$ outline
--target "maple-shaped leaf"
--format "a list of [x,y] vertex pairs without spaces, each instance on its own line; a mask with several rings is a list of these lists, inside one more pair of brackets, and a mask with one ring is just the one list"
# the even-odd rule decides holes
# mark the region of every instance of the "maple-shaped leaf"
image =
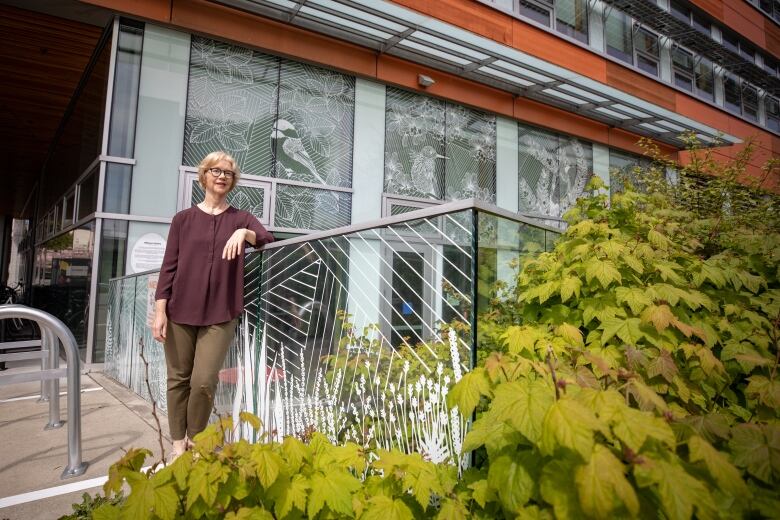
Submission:
[[716,514],[713,498],[704,484],[685,470],[680,464],[661,459],[651,459],[646,464],[634,466],[634,471],[640,487],[647,487],[654,484],[663,511],[668,518],[681,519],[688,519],[692,517],[695,509],[700,518],[715,518]]
[[533,443],[537,444],[541,441],[544,419],[554,401],[554,392],[549,383],[543,380],[525,378],[519,381],[502,384],[496,387],[493,399],[486,417],[496,422],[506,422]]
[[565,302],[574,296],[578,298],[580,297],[582,282],[580,278],[575,276],[566,276],[561,280],[560,289],[561,301]]
[[644,308],[653,304],[652,299],[648,296],[643,288],[637,287],[617,287],[615,290],[615,295],[617,303],[628,305],[631,310],[635,315],[640,313]]
[[589,284],[595,277],[598,280],[603,288],[606,288],[613,282],[621,283],[622,277],[614,263],[608,260],[601,260],[594,257],[585,262],[585,269],[586,279]]
[[398,498],[394,499],[388,496],[378,495],[370,499],[361,519],[372,520],[412,520],[414,516],[409,506],[404,503],[403,500]]
[[666,421],[651,412],[645,412],[624,406],[617,411],[610,421],[615,435],[627,446],[636,453],[639,453],[648,437],[658,440],[671,449],[675,448],[676,442],[674,433]]
[[649,229],[647,236],[649,242],[658,249],[665,250],[669,249],[672,244],[669,238],[660,232],[654,229]]
[[306,507],[309,487],[308,480],[304,475],[298,473],[293,475],[291,479],[287,478],[280,478],[268,489],[267,496],[274,500],[274,510],[277,517],[282,518],[289,514],[296,507],[301,513],[306,511]]
[[675,317],[668,305],[651,305],[642,312],[641,318],[643,323],[651,323],[660,333],[667,328],[675,318]]
[[637,378],[629,380],[628,391],[635,399],[642,410],[653,410],[664,411],[668,410],[668,406],[664,400],[651,388]]
[[278,476],[281,469],[284,463],[280,455],[273,451],[271,445],[256,445],[252,451],[250,457],[259,480],[263,487],[267,488],[271,486]]
[[447,396],[448,403],[452,406],[458,406],[459,411],[465,417],[469,417],[473,412],[480,400],[481,396],[489,396],[491,392],[490,382],[484,369],[478,367],[464,375],[450,390]]
[[584,514],[580,507],[578,496],[573,480],[576,464],[572,457],[555,457],[543,467],[540,482],[540,494],[545,501],[553,506],[556,518],[563,519],[572,519],[583,518]]
[[679,371],[671,354],[666,350],[662,349],[659,353],[650,363],[647,369],[647,373],[649,377],[661,376],[669,382],[673,381]]
[[584,345],[582,333],[580,329],[568,323],[564,323],[555,328],[555,334],[562,338],[571,345],[579,347],[585,346]]
[[632,517],[638,515],[639,509],[639,502],[636,494],[632,486],[626,478],[624,466],[612,453],[609,449],[597,443],[588,462],[576,469],[575,476],[581,509],[589,516],[599,518],[608,518],[622,504]]
[[631,254],[623,254],[620,258],[626,265],[639,274],[644,274],[644,265],[640,259],[635,256]]
[[544,337],[544,333],[536,327],[532,326],[525,326],[511,325],[500,337],[506,346],[510,353],[519,353],[526,351],[533,354],[536,342]]
[[626,248],[622,243],[614,239],[603,241],[596,244],[596,249],[602,251],[608,258],[612,259],[616,259],[623,254]]
[[566,448],[578,453],[586,461],[589,457],[593,448],[593,435],[595,431],[601,428],[599,421],[590,410],[571,398],[564,397],[551,405],[544,419],[540,448],[545,455],[552,455],[558,447]]
[[747,378],[749,383],[745,391],[745,395],[750,398],[757,398],[763,404],[774,410],[780,409],[780,381],[774,379],[770,379],[761,375],[754,375]]
[[293,436],[286,436],[282,443],[282,453],[291,471],[296,472],[299,470],[303,462],[311,460],[312,455],[309,447]]
[[603,330],[602,342],[605,343],[615,336],[619,338],[624,342],[630,345],[636,345],[644,335],[640,328],[640,318],[628,318],[624,319],[618,318],[612,318],[602,321],[600,328],[604,329]]
[[352,494],[361,488],[361,483],[353,476],[344,470],[332,470],[325,474],[319,471],[314,472],[310,479],[310,487],[309,500],[307,512],[310,518],[314,518],[322,509],[326,505],[333,513],[352,517]]
[[729,443],[734,458],[734,462],[737,466],[746,468],[750,474],[768,484],[772,485],[780,474],[780,424],[767,424],[761,425],[748,423],[738,425],[732,429],[732,437]]
[[741,472],[731,463],[726,454],[717,451],[709,442],[698,436],[693,436],[688,440],[689,456],[691,462],[703,461],[710,474],[722,490],[728,493],[732,496],[741,500],[747,500],[750,496],[750,492],[742,478]]
[[538,455],[534,455],[532,451],[526,450],[520,453],[512,452],[506,452],[491,460],[488,470],[488,484],[497,493],[503,507],[508,511],[516,511],[530,500],[534,493],[537,477],[533,468],[537,466]]
[[240,507],[237,512],[229,511],[224,517],[225,520],[273,520],[274,516],[269,512],[259,505],[254,507]]
[[469,518],[471,514],[464,504],[455,498],[445,498],[442,502],[435,520],[465,520]]

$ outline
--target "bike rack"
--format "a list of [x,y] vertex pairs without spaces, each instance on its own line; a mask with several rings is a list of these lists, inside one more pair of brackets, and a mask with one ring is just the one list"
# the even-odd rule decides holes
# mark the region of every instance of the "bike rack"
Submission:
[[[18,353],[26,355],[18,358],[18,354],[7,354],[15,359],[32,359],[34,353],[43,359],[42,370],[11,374],[0,374],[0,385],[12,384],[40,380],[41,382],[48,381],[47,387],[49,400],[49,423],[45,426],[47,430],[62,426],[59,416],[59,378],[67,376],[68,463],[60,478],[63,479],[79,476],[85,472],[89,463],[82,461],[81,438],[80,363],[77,344],[72,332],[59,319],[44,311],[18,304],[0,305],[0,320],[18,318],[30,320],[37,323],[41,332],[41,352],[29,353]],[[59,369],[59,347],[60,343],[66,351],[67,369]]]

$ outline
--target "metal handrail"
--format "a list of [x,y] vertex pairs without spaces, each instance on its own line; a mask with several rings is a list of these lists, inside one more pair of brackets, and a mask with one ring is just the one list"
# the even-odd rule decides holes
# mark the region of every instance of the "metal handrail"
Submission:
[[[79,476],[85,472],[88,464],[82,461],[81,438],[80,364],[77,344],[73,334],[64,323],[52,315],[39,309],[17,304],[0,305],[0,320],[18,318],[30,320],[37,323],[41,331],[42,345],[49,345],[49,368],[35,372],[4,375],[0,375],[0,385],[39,380],[51,380],[50,391],[50,420],[45,429],[55,428],[62,425],[59,419],[59,378],[67,375],[67,387],[68,463],[62,474],[61,479]],[[68,366],[66,370],[59,369],[59,343],[64,347]]]

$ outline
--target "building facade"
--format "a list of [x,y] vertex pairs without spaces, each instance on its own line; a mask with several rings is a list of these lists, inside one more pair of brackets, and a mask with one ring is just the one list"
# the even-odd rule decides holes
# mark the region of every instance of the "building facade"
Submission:
[[[610,175],[639,161],[638,139],[649,136],[671,157],[684,161],[682,133],[690,132],[722,158],[732,157],[752,137],[758,149],[748,170],[758,176],[765,161],[780,152],[780,27],[770,2],[702,0],[225,0],[155,1],[91,0],[84,2],[113,14],[89,63],[42,174],[34,218],[14,224],[10,281],[25,277],[31,287],[32,304],[58,315],[75,333],[87,364],[103,362],[109,279],[159,267],[173,213],[203,200],[195,169],[203,155],[218,149],[231,153],[241,165],[242,179],[229,201],[251,212],[280,238],[353,224],[454,200],[476,198],[554,224],[575,201],[593,174],[610,184]],[[780,190],[780,178],[767,178],[763,187]]]

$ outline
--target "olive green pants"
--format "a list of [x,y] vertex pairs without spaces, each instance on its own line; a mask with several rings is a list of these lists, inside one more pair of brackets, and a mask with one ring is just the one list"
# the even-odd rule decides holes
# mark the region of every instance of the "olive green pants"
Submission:
[[173,440],[182,440],[187,435],[191,438],[207,426],[213,406],[214,393],[217,383],[218,373],[222,367],[230,344],[233,339],[238,319],[232,321],[208,326],[196,326],[180,324],[168,321],[166,338],[164,346],[167,369],[167,403],[170,432]]

